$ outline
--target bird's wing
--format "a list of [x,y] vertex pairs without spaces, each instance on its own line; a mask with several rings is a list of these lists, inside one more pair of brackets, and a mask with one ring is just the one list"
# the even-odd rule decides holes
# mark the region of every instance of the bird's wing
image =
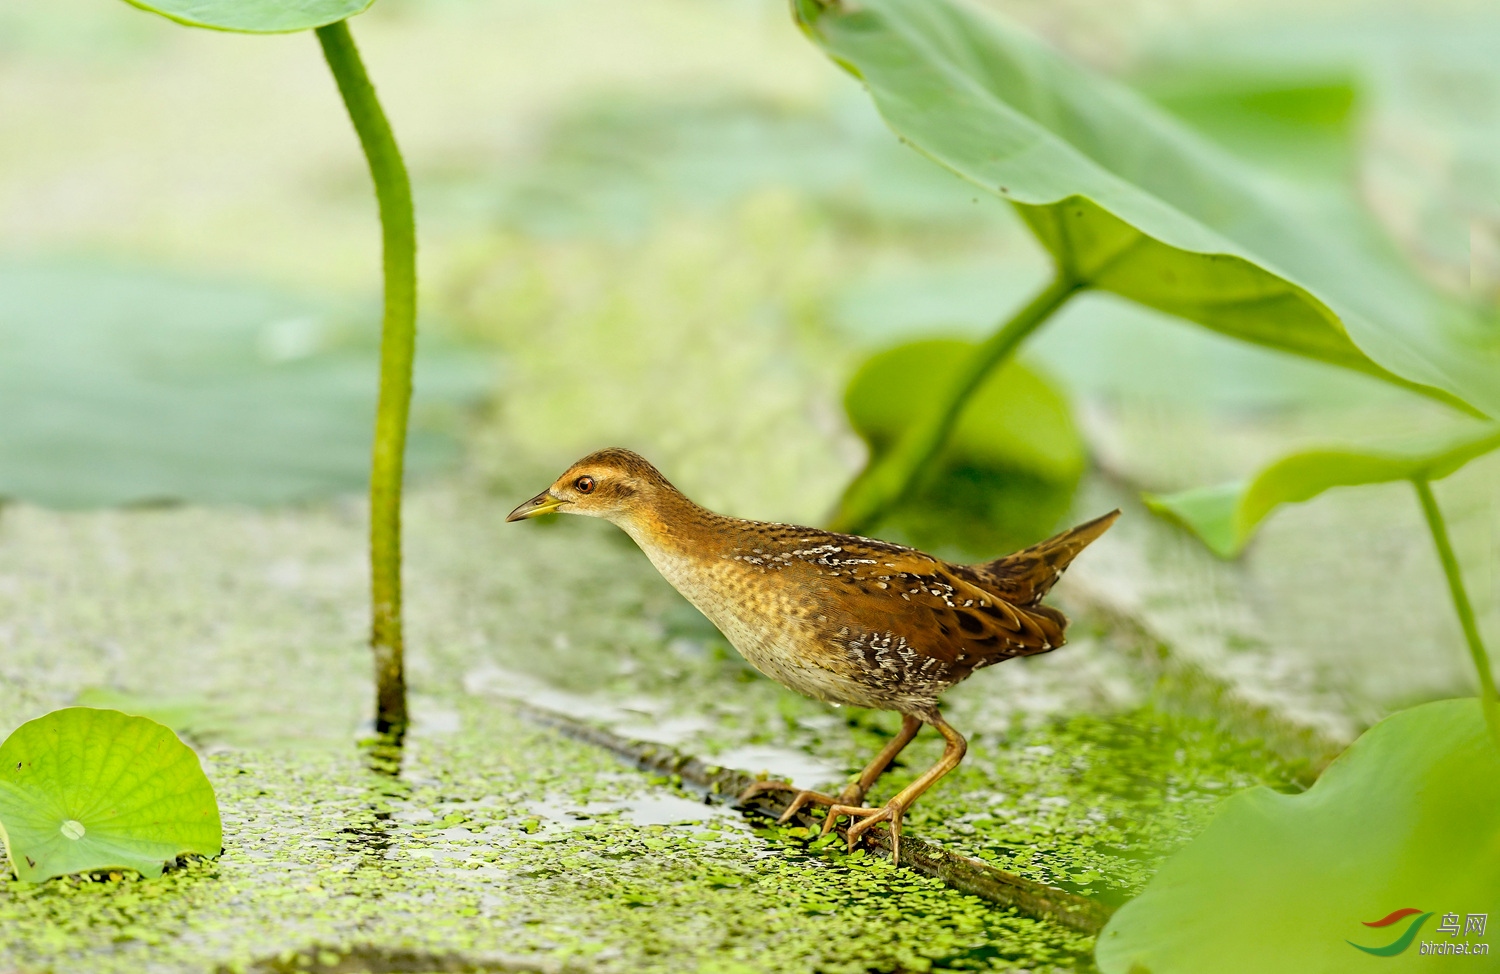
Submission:
[[841,551],[823,567],[823,587],[835,618],[858,621],[853,636],[901,640],[918,654],[954,666],[970,669],[1010,657],[1045,652],[1062,644],[1065,620],[1056,610],[1041,606],[1023,608],[1012,604],[985,587],[985,576],[962,566],[951,565],[917,551],[853,538],[840,540]]

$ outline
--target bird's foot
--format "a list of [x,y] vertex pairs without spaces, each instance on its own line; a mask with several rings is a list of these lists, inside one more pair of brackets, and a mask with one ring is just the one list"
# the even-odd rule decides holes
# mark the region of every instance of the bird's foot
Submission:
[[756,781],[739,796],[736,804],[743,805],[750,799],[758,795],[774,791],[787,791],[794,792],[791,802],[782,812],[777,819],[778,824],[785,824],[791,821],[797,813],[810,804],[819,804],[832,806],[852,801],[858,801],[862,796],[854,794],[849,787],[837,797],[806,789],[800,789],[788,782],[771,780]]
[[830,807],[821,832],[825,835],[833,830],[839,818],[848,815],[852,821],[847,831],[848,849],[851,853],[862,836],[879,822],[887,822],[889,827],[892,862],[899,865],[899,848],[902,822],[906,805],[892,798],[884,807],[872,808],[846,804],[834,804]]

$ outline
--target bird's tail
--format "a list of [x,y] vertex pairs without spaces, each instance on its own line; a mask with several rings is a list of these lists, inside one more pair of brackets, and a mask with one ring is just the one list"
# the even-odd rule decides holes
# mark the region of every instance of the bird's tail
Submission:
[[995,592],[1013,605],[1027,607],[1036,606],[1053,586],[1067,567],[1081,551],[1105,532],[1122,513],[1117,509],[1105,515],[1077,526],[1032,546],[991,562],[973,567],[991,581]]

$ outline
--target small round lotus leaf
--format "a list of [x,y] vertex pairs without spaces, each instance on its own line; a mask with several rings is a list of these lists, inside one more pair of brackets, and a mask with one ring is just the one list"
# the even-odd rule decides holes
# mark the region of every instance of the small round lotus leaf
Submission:
[[0,747],[0,834],[17,877],[30,883],[72,873],[116,868],[134,870],[149,878],[159,876],[166,862],[187,853],[215,856],[222,850],[222,829],[216,797],[196,755],[169,729],[153,721],[110,710],[69,707],[21,725]]
[[251,33],[277,33],[298,31],[324,26],[363,12],[371,6],[374,0],[151,0],[126,0],[133,5],[186,25],[227,31]]

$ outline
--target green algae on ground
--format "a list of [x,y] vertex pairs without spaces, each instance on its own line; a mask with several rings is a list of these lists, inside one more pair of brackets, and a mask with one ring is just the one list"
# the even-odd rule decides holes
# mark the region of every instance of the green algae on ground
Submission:
[[[1275,756],[1259,743],[1243,741],[1221,731],[1213,722],[1148,708],[1115,715],[1082,714],[1016,730],[1002,738],[975,736],[968,756],[945,787],[934,789],[907,815],[909,833],[967,852],[1011,872],[1116,906],[1139,891],[1150,878],[1157,864],[1205,825],[1219,802],[1233,792],[1255,784],[1294,788],[1298,767]],[[928,755],[918,750],[884,788],[897,788],[922,767]],[[931,742],[921,744],[936,757]]]
[[219,862],[190,864],[154,884],[63,881],[0,887],[0,960],[23,969],[136,970],[197,970],[210,963],[246,970],[264,956],[270,929],[279,948],[318,945],[337,951],[372,944],[392,949],[530,955],[586,961],[590,970],[819,970],[834,973],[894,970],[1070,969],[1086,963],[1092,940],[1014,914],[862,854],[836,861],[775,853],[739,822],[705,813],[703,821],[677,826],[632,824],[623,814],[537,816],[537,807],[625,803],[663,793],[600,752],[527,728],[503,713],[471,700],[458,703],[466,734],[414,739],[400,783],[365,770],[354,753],[222,751],[208,762],[225,814],[226,850]]
[[[50,883],[27,895],[0,889],[0,966],[131,970],[147,955],[160,970],[198,970],[207,962],[250,967],[281,951],[369,949],[572,958],[594,970],[665,970],[725,964],[758,970],[1074,969],[1088,966],[1090,940],[889,868],[883,860],[756,834],[714,814],[685,825],[637,825],[628,803],[674,794],[597,752],[518,724],[487,697],[508,688],[578,716],[640,726],[706,757],[756,747],[856,770],[893,729],[891,715],[831,710],[757,676],[654,575],[637,550],[600,524],[574,523],[528,532],[490,518],[534,471],[520,468],[416,492],[410,511],[416,731],[399,779],[372,773],[349,741],[368,688],[355,608],[362,600],[359,509],[339,503],[278,512],[159,510],[56,516],[22,507],[6,510],[3,536],[17,566],[0,595],[20,620],[0,696],[7,713],[37,712],[88,683],[201,700],[230,718],[233,735],[197,721],[224,813],[227,852],[220,863],[169,874],[147,902],[137,885]],[[1287,780],[1274,761],[1200,721],[1126,709],[1115,717],[1066,717],[1116,700],[1105,684],[1123,681],[1122,702],[1150,697],[1134,664],[1083,630],[1063,652],[986,672],[951,695],[951,709],[973,742],[968,761],[913,809],[908,832],[964,853],[988,853],[1001,869],[1103,898],[1139,887],[1159,846],[1185,839],[1216,795],[1248,780]],[[884,790],[925,765],[935,746],[924,734]],[[235,557],[253,568],[231,573],[221,567]]]
[[[1257,742],[1240,740],[1207,721],[1148,708],[1112,715],[1081,715],[1033,723],[1003,735],[972,735],[967,759],[908,812],[903,834],[981,859],[1002,870],[1116,907],[1139,891],[1153,875],[1156,865],[1205,826],[1221,799],[1254,783],[1295,790],[1300,766],[1277,757]],[[855,767],[858,755],[879,748],[896,728],[892,716],[856,711],[847,724],[854,747],[839,748]],[[891,776],[877,784],[872,802],[896,791],[938,757],[938,742],[920,739],[903,754]],[[839,855],[827,839],[799,828],[762,829],[767,839],[823,857]]]
[[[740,769],[723,767],[669,746],[628,738],[556,713],[523,707],[518,712],[528,720],[558,730],[574,740],[600,747],[643,772],[666,777],[673,786],[690,786],[708,802],[732,804],[748,816],[769,818],[777,825],[761,835],[774,839],[787,837],[812,838],[811,847],[820,850],[847,838],[848,822],[839,822],[838,834],[820,833],[811,808],[796,811],[789,822],[782,822],[792,798],[790,792],[766,792],[744,804],[737,800],[758,777]],[[866,834],[860,848],[880,856],[892,856],[896,864],[921,876],[938,878],[955,890],[977,896],[1003,909],[1014,908],[1023,915],[1052,922],[1094,937],[1104,925],[1112,911],[1086,896],[1079,896],[996,869],[973,858],[909,836],[899,845],[899,862],[888,830],[877,830]]]

